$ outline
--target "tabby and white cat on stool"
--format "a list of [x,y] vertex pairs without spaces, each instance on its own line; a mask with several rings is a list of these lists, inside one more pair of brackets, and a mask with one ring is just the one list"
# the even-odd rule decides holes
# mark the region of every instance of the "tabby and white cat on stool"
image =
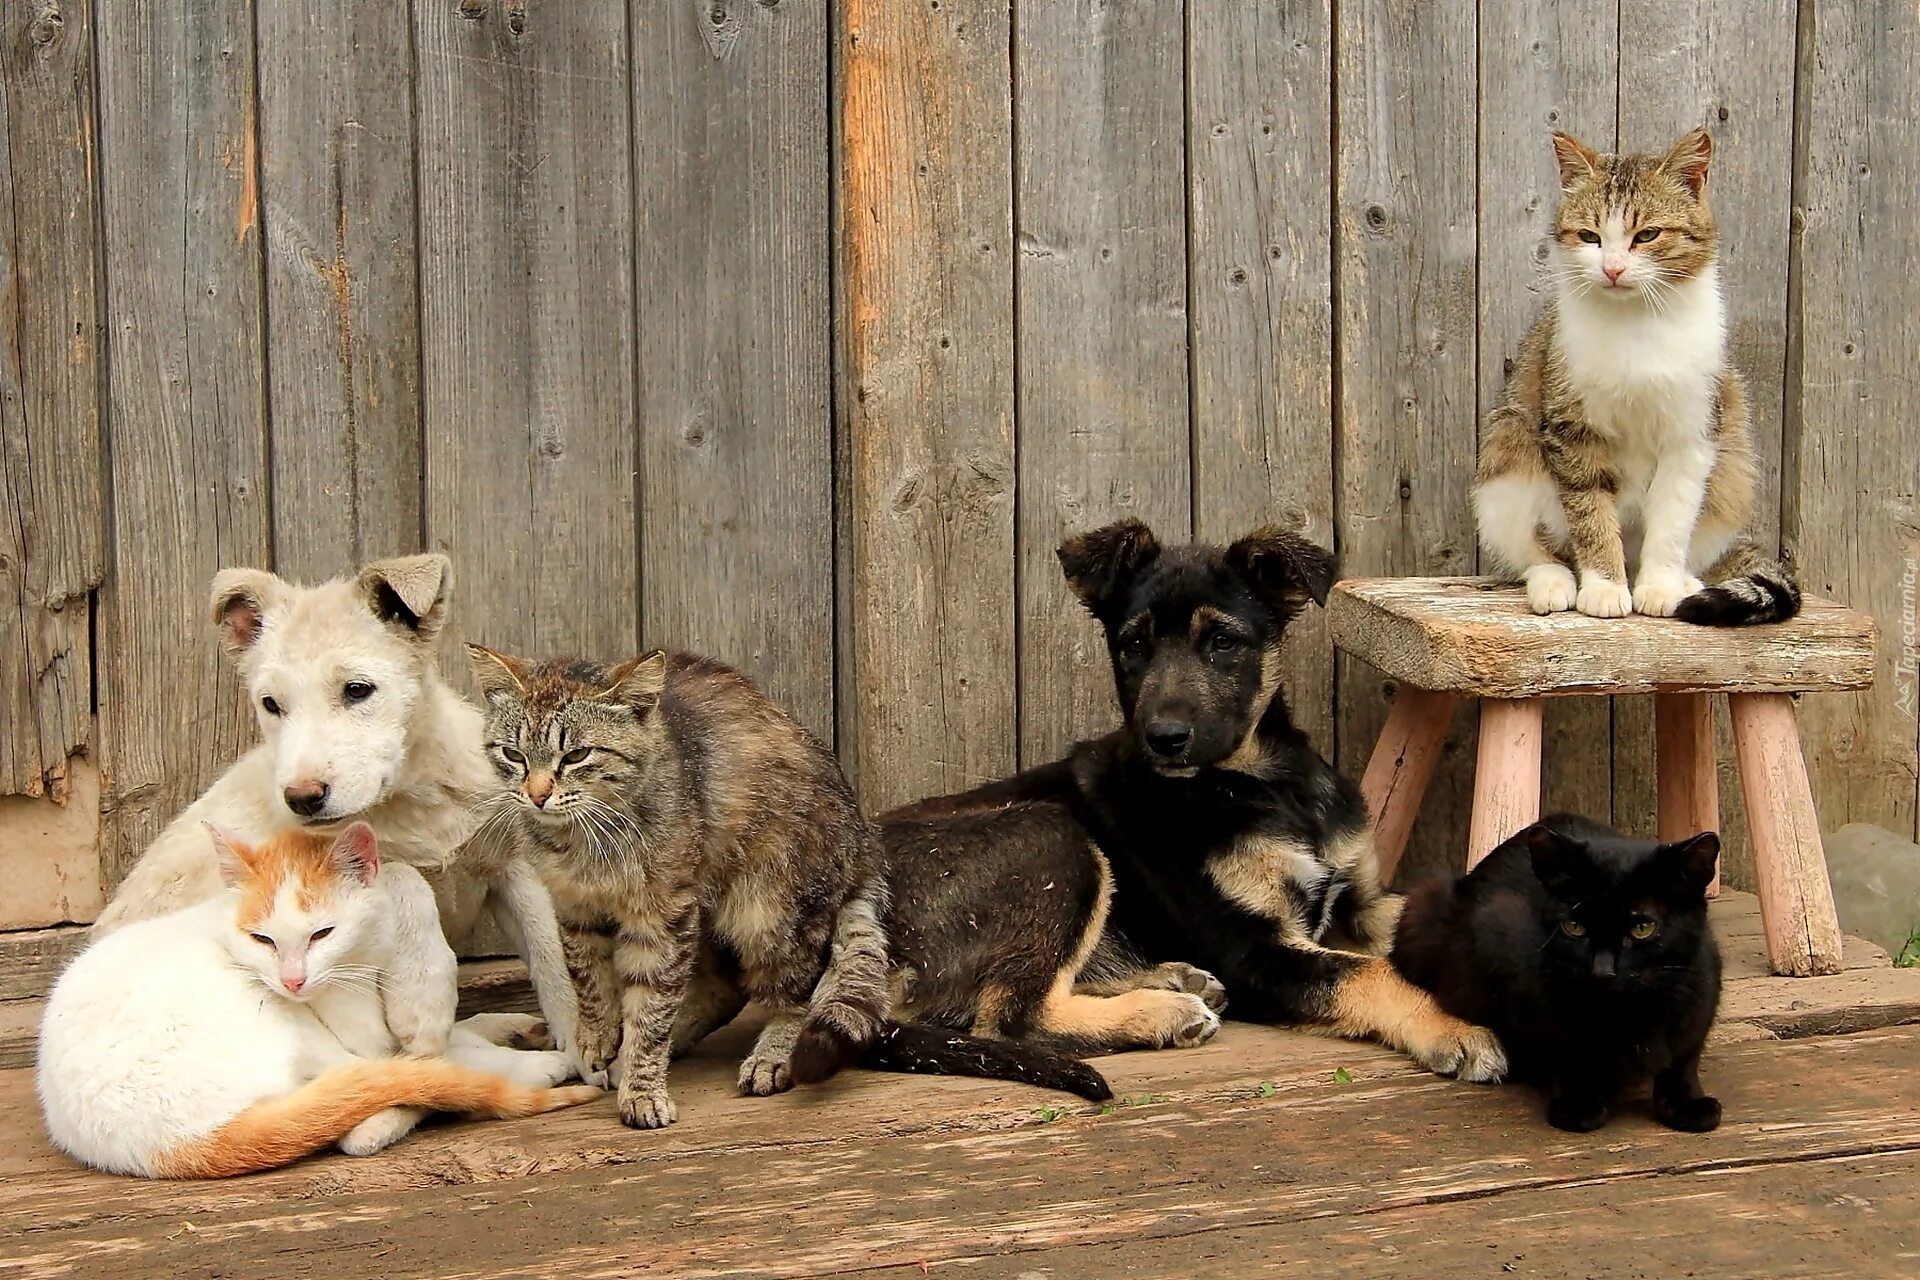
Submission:
[[[1725,314],[1717,257],[1718,232],[1705,195],[1712,139],[1699,129],[1684,135],[1665,156],[1597,154],[1566,134],[1553,134],[1563,189],[1553,231],[1555,268],[1548,308],[1525,337],[1503,398],[1486,423],[1473,498],[1482,545],[1499,570],[1524,583],[1531,608],[1541,614],[1574,609],[1596,617],[1618,617],[1634,612],[1720,627],[1782,621],[1798,612],[1801,592],[1792,577],[1746,536],[1756,476],[1744,381],[1728,359]],[[1637,568],[1630,585],[1626,565],[1637,556]]]

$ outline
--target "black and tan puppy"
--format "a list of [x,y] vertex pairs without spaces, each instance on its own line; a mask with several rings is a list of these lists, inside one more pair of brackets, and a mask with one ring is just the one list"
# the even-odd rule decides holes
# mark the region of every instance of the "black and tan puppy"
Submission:
[[[1323,604],[1334,575],[1332,555],[1295,534],[1264,528],[1228,546],[1162,547],[1144,524],[1128,519],[1066,542],[1058,554],[1070,586],[1105,629],[1125,725],[1104,737],[1078,744],[1066,758],[964,794],[914,804],[881,817],[891,901],[888,923],[903,1005],[921,1020],[1083,1052],[1199,1042],[1212,1034],[1222,993],[1243,1020],[1304,1025],[1398,1047],[1432,1070],[1480,1082],[1501,1078],[1507,1061],[1492,1033],[1446,1014],[1385,961],[1400,903],[1380,887],[1365,806],[1357,788],[1320,758],[1291,722],[1280,691],[1283,629],[1309,601]],[[1331,949],[1338,936],[1362,951]]]

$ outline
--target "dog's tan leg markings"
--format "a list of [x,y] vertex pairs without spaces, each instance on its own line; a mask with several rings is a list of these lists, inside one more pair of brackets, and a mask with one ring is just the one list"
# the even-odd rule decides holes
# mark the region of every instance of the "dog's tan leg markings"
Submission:
[[1381,883],[1371,827],[1331,840],[1327,853],[1327,862],[1345,876],[1352,902],[1351,915],[1354,941],[1371,954],[1384,955],[1390,951],[1404,900],[1400,895],[1387,892]]
[[1112,996],[1098,996],[1075,993],[1070,980],[1057,983],[1043,1003],[1037,1021],[1041,1030],[1113,1049],[1176,1047],[1189,1047],[1205,1043],[1218,1031],[1221,1019],[1196,995],[1165,990],[1139,989]]
[[1003,1034],[1002,1027],[1007,1011],[1013,1000],[1012,990],[1003,984],[987,984],[982,987],[977,1003],[971,1034],[985,1038],[997,1038]]
[[1087,996],[1112,997],[1139,990],[1156,990],[1182,992],[1198,996],[1209,1008],[1218,1012],[1225,1006],[1227,995],[1224,985],[1210,972],[1182,962],[1167,962],[1161,964],[1099,979],[1075,982],[1074,994]]
[[1409,983],[1383,958],[1369,958],[1339,980],[1332,989],[1329,1030],[1346,1038],[1371,1039],[1405,1052],[1431,1071],[1475,1082],[1496,1082],[1504,1077],[1508,1066],[1504,1050],[1491,1031],[1446,1014],[1425,992]]

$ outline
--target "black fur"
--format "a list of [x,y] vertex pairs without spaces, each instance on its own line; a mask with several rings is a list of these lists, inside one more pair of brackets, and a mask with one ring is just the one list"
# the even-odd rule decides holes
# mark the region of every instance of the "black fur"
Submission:
[[[1702,1132],[1718,1125],[1721,1106],[1701,1089],[1696,1068],[1720,993],[1720,958],[1707,920],[1705,895],[1719,846],[1710,832],[1670,846],[1632,839],[1585,819],[1560,814],[1528,828],[1505,842],[1467,876],[1425,885],[1409,899],[1392,956],[1395,967],[1455,1015],[1493,1027],[1507,1048],[1515,1074],[1548,1090],[1550,1123],[1576,1132],[1598,1128],[1625,1086],[1652,1077],[1656,1116],[1671,1128]],[[1654,931],[1644,940],[1632,937],[1634,926]]]
[[1678,620],[1698,625],[1725,627],[1767,624],[1789,620],[1799,612],[1802,600],[1798,586],[1784,575],[1773,573],[1754,573],[1727,583],[1709,586],[1679,601],[1674,615]]

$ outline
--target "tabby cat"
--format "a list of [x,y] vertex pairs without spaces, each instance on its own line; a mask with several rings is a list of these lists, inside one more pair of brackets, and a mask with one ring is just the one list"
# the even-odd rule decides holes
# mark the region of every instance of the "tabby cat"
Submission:
[[[1755,465],[1744,382],[1729,360],[1715,223],[1705,193],[1712,141],[1703,129],[1683,136],[1665,156],[1597,154],[1565,134],[1552,135],[1564,189],[1553,228],[1552,296],[1514,361],[1503,400],[1486,422],[1473,498],[1482,545],[1497,569],[1524,583],[1531,609],[1542,614],[1572,609],[1600,618],[1633,612],[1722,626],[1782,621],[1800,609],[1800,589],[1783,567],[1763,555],[1745,533],[1754,498]],[[1630,588],[1626,564],[1637,557]]]
[[[537,663],[470,645],[487,708],[485,745],[503,786],[490,800],[489,825],[503,820],[552,893],[581,997],[583,1054],[592,1073],[618,1064],[620,1118],[634,1128],[662,1127],[678,1116],[665,1084],[671,1053],[731,1019],[753,997],[774,1012],[738,1073],[741,1092],[764,1095],[825,1078],[862,1054],[882,1034],[891,1007],[877,843],[833,754],[733,670],[703,658],[659,651],[616,665],[561,661]],[[622,1010],[618,1021],[603,1015],[613,1002]]]
[[1666,1126],[1695,1133],[1717,1127],[1722,1107],[1701,1088],[1697,1065],[1720,998],[1721,965],[1707,917],[1706,891],[1714,873],[1720,840],[1709,832],[1670,845],[1632,839],[1581,817],[1557,815],[1520,831],[1464,877],[1425,884],[1408,897],[1390,959],[1404,977],[1430,992],[1448,1013],[1492,1028],[1507,1049],[1513,1077],[1543,1085],[1549,1093],[1548,1120],[1558,1128],[1583,1132],[1602,1126],[1619,1094],[1630,1084],[1652,1078],[1655,1115]]

